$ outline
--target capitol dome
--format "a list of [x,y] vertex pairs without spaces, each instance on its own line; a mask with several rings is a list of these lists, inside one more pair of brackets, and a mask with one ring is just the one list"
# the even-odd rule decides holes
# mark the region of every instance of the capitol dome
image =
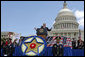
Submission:
[[63,29],[61,28],[68,29],[77,29],[79,24],[77,23],[76,18],[72,11],[71,10],[67,8],[67,4],[68,3],[64,2],[63,7],[64,8],[60,10],[55,20],[55,21],[54,25],[53,25],[55,29]]
[[73,12],[70,10],[71,9],[65,8],[61,10],[60,9],[59,13],[64,12]]
[[63,9],[60,10],[58,14],[58,16],[66,16],[64,15],[74,16],[73,12],[65,6],[67,6],[67,4],[65,2],[64,5]]
[[[59,12],[55,19],[55,23],[53,25],[53,29],[49,32],[48,30],[48,36],[63,36],[71,38],[76,38],[74,39],[78,40],[79,32],[80,34],[79,29],[79,25],[77,21],[76,17],[73,13],[68,7],[67,9],[67,4],[65,0],[63,6],[63,7]],[[83,35],[84,36],[82,33],[82,38],[84,39]]]
[[60,10],[58,14],[58,16],[64,16],[69,15],[70,16],[74,16],[73,12],[69,9],[67,8],[63,8],[65,9]]

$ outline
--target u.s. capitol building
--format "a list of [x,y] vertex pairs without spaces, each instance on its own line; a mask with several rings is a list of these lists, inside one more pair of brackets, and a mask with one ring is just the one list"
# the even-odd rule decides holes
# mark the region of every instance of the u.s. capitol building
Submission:
[[[64,0],[63,9],[60,10],[57,17],[56,17],[54,25],[53,23],[53,28],[49,33],[48,31],[48,36],[64,36],[72,38],[75,38],[77,41],[79,37],[79,27],[78,29],[79,25],[76,18],[71,10],[67,8],[67,4]],[[82,30],[80,30],[81,34],[81,38],[84,42],[84,31]]]

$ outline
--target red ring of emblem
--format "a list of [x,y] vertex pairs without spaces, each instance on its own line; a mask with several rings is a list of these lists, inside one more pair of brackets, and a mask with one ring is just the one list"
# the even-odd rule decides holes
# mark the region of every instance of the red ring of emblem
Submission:
[[36,47],[36,44],[35,43],[31,43],[30,46],[31,50],[32,49]]

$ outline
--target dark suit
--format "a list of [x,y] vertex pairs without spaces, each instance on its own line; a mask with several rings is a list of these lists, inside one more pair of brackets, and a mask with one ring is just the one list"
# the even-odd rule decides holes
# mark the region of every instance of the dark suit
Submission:
[[82,40],[80,43],[78,39],[78,49],[83,49],[84,47],[84,42]]
[[72,45],[73,49],[76,49],[76,41],[72,41]]
[[59,48],[59,56],[63,56],[63,51],[64,49],[63,48]]
[[51,31],[51,29],[48,29],[48,27],[43,28],[44,27],[42,26],[40,27],[44,29],[46,33],[45,35],[47,36],[48,35],[47,31]]
[[37,28],[36,32],[37,31],[36,35],[37,33],[37,36],[41,36],[42,37],[47,41],[46,37],[47,37],[48,34],[47,31],[51,31],[52,30],[47,28],[46,26],[44,29],[42,25],[41,28]]
[[[52,50],[53,56],[57,56],[57,44],[54,44],[52,48]],[[55,48],[55,46],[56,46],[56,47]]]

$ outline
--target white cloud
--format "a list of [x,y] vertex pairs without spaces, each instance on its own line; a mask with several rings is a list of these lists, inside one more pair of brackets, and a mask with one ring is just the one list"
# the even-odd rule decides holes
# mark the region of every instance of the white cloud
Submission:
[[76,10],[75,12],[75,16],[80,19],[80,18],[84,17],[84,11],[82,11]]
[[75,15],[79,24],[79,28],[81,25],[84,29],[84,11],[82,11],[76,10],[75,13]]
[[81,25],[79,26],[84,26],[84,18],[82,18],[78,20],[78,23]]

